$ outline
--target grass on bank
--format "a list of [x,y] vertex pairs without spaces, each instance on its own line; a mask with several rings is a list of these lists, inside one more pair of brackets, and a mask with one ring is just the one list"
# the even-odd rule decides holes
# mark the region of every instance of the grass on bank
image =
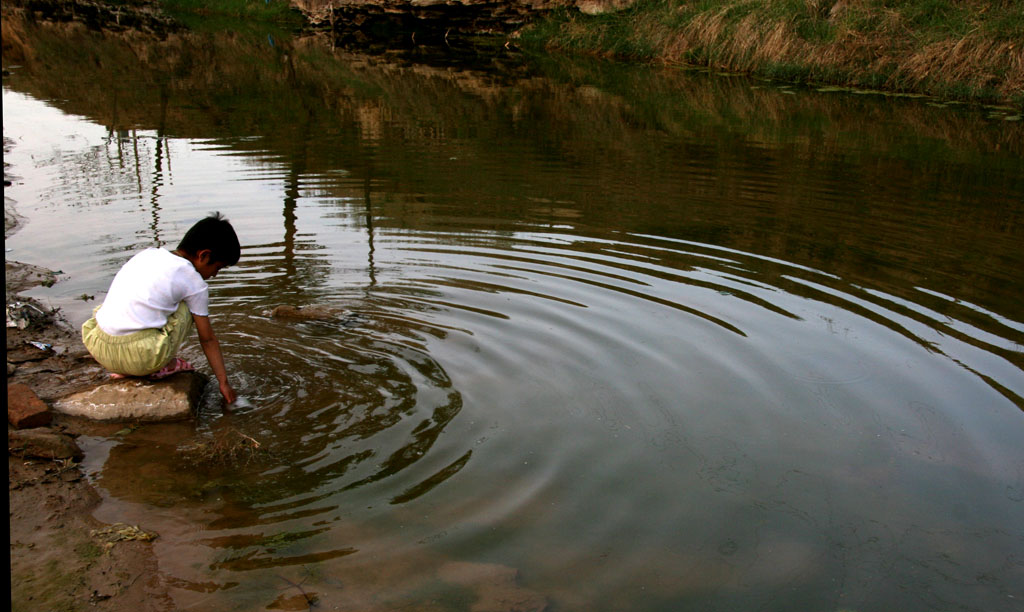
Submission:
[[638,0],[622,11],[589,16],[572,9],[556,13],[521,32],[523,46],[608,55],[627,59],[706,66],[722,70],[752,73],[779,80],[833,84],[927,94],[948,98],[1011,102],[1024,106],[1024,0]]
[[290,5],[289,0],[157,0],[158,4],[167,12],[185,23],[192,29],[204,29],[212,25],[216,28],[217,22],[225,19],[235,22],[246,20],[277,24],[282,26],[296,28],[301,27],[303,19],[300,13]]

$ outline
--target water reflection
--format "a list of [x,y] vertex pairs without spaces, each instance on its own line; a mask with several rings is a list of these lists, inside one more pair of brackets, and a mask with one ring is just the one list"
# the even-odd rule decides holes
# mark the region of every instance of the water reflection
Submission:
[[[151,427],[90,440],[89,469],[106,496],[97,517],[138,523],[162,533],[155,546],[178,608],[256,610],[314,591],[322,604],[353,609],[464,609],[505,584],[506,595],[563,609],[812,608],[1010,609],[1021,569],[1020,502],[1024,499],[1021,203],[1024,199],[1024,139],[1015,127],[913,101],[782,94],[768,85],[629,66],[517,63],[503,72],[430,67],[343,54],[313,40],[181,34],[160,42],[24,24],[26,44],[39,55],[5,81],[5,134],[18,139],[8,158],[28,178],[10,191],[32,221],[9,242],[15,258],[63,269],[66,278],[44,294],[78,319],[92,308],[74,296],[103,291],[115,269],[138,247],[176,239],[194,219],[216,208],[229,215],[246,242],[241,264],[213,281],[215,323],[248,406],[228,416],[208,405],[193,429]],[[234,431],[261,441],[267,453],[242,466],[178,464],[181,447]],[[320,306],[336,314],[318,322],[267,316],[280,304]],[[81,62],[83,48],[105,58],[102,74]],[[30,127],[46,112],[53,140]]]

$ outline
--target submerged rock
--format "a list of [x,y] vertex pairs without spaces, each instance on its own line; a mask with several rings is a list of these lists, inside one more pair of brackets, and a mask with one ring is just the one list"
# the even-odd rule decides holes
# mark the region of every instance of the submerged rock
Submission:
[[306,320],[329,320],[338,318],[344,316],[347,311],[343,309],[324,305],[310,305],[298,307],[287,305],[282,305],[276,307],[270,311],[269,316],[276,318],[280,318]]
[[289,305],[280,305],[265,313],[274,318],[307,321],[334,321],[346,327],[356,327],[362,322],[360,315],[344,308],[326,305],[309,305],[297,307]]
[[131,378],[112,381],[88,390],[72,394],[59,399],[53,405],[54,410],[69,415],[104,421],[127,421],[150,422],[182,420],[190,418],[196,411],[207,378],[196,372],[182,372],[156,382],[141,378]]
[[469,610],[473,612],[543,612],[549,608],[547,598],[537,592],[518,585],[519,572],[515,568],[494,564],[466,562],[451,562],[443,565],[438,569],[438,577],[443,581],[471,589],[476,592],[477,598]]

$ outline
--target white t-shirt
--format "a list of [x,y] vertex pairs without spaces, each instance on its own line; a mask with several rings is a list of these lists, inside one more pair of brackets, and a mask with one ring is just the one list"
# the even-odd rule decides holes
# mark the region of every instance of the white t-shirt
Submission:
[[125,335],[146,329],[162,328],[181,302],[185,302],[193,315],[208,316],[209,289],[206,283],[190,261],[161,248],[148,248],[129,259],[115,276],[102,306],[96,314],[97,325],[106,333],[116,336]]

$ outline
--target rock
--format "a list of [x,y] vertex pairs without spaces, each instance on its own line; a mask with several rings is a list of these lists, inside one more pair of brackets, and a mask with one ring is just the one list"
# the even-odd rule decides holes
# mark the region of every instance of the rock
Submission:
[[81,459],[84,455],[82,451],[71,437],[44,427],[30,429],[18,430],[9,430],[9,454],[21,456],[50,459]]
[[42,427],[50,424],[52,420],[52,414],[47,406],[28,385],[17,383],[10,383],[8,387],[8,411],[9,423],[17,429],[24,429]]
[[598,15],[608,13],[621,11],[632,6],[636,0],[577,0],[576,5],[579,11],[588,15]]
[[439,567],[438,577],[446,582],[474,590],[478,597],[470,608],[470,612],[543,612],[549,608],[547,598],[533,590],[518,585],[518,570],[503,565],[465,562],[451,562]]
[[206,382],[205,376],[196,372],[182,372],[159,381],[152,381],[142,378],[129,378],[106,383],[91,389],[66,396],[54,402],[53,409],[65,414],[104,421],[127,421],[150,422],[182,420],[189,418],[194,414]]

